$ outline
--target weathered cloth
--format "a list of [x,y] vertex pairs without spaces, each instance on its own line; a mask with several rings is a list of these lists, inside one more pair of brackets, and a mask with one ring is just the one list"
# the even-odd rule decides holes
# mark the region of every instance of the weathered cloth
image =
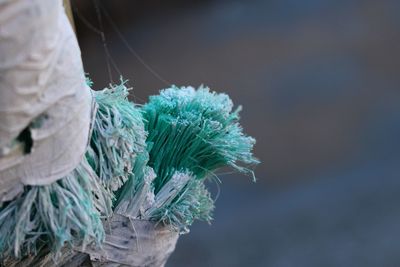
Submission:
[[22,191],[24,185],[43,185],[52,183],[71,172],[81,160],[87,146],[89,129],[92,97],[89,89],[86,85],[79,47],[74,34],[63,9],[61,0],[0,0],[0,202],[9,201]]
[[33,258],[26,258],[21,261],[12,261],[5,263],[10,267],[18,266],[41,267],[51,267],[55,266],[72,267],[82,267],[86,266],[101,267],[142,267],[146,266],[151,267],[163,267],[171,254],[174,250],[179,236],[178,232],[172,230],[167,226],[163,226],[154,222],[144,220],[130,219],[124,216],[115,214],[110,222],[105,221],[104,226],[106,230],[106,240],[101,248],[93,247],[89,247],[82,251],[75,251],[65,247],[62,251],[62,255],[56,260],[53,259],[52,254],[47,254]]

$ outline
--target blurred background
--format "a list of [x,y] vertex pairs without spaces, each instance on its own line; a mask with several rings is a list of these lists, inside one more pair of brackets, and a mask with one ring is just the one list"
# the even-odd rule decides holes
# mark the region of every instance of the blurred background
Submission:
[[[204,84],[217,91],[228,93],[236,104],[243,105],[242,122],[246,132],[257,139],[255,154],[262,162],[256,169],[257,183],[252,183],[251,178],[235,174],[223,174],[221,189],[212,225],[198,221],[192,226],[190,234],[181,236],[175,252],[168,262],[167,267],[194,266],[264,266],[268,267],[299,266],[400,266],[400,88],[400,1],[380,0],[200,0],[152,0],[142,1],[126,0],[114,1],[108,0],[76,1],[72,2],[77,33],[81,48],[85,71],[90,74],[96,89],[102,89],[111,82],[118,82],[120,75],[129,80],[129,85],[133,87],[131,98],[138,103],[146,102],[148,97],[171,84],[197,86]],[[215,194],[217,185],[210,183],[210,188]]]

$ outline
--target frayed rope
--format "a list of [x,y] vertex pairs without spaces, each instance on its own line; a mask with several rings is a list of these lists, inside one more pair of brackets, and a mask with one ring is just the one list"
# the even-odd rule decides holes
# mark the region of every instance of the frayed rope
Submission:
[[121,187],[133,173],[134,168],[137,156],[145,151],[145,144],[146,134],[141,114],[138,108],[131,102],[127,98],[129,93],[124,81],[121,80],[121,84],[113,86],[111,88],[100,91],[95,91],[94,94],[97,105],[97,110],[93,125],[92,135],[89,147],[86,156],[89,162],[98,175],[105,186],[111,191],[115,191]]
[[102,188],[90,167],[84,159],[77,168],[68,175],[50,185],[40,186],[26,186],[25,191],[20,197],[4,205],[0,210],[0,254],[1,260],[13,257],[18,259],[24,256],[35,255],[45,247],[49,248],[54,254],[55,259],[62,247],[66,244],[73,248],[82,248],[94,241],[100,244],[104,239],[104,232],[100,215],[109,212],[111,205],[108,194]]

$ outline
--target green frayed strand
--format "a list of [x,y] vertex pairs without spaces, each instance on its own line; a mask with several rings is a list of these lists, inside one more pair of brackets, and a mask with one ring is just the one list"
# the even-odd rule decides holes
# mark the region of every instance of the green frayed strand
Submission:
[[[212,212],[214,209],[214,201],[205,186],[203,181],[196,179],[189,173],[184,173],[176,172],[171,179],[160,191],[155,198],[155,202],[152,207],[148,211],[150,218],[157,218],[157,220],[162,222],[183,233],[189,232],[188,226],[189,226],[196,220],[202,220],[210,223],[212,219]],[[177,189],[176,194],[171,193],[173,189]]]
[[146,151],[138,155],[131,175],[129,175],[127,181],[115,194],[116,198],[114,211],[120,214],[127,216],[131,218],[139,218],[142,207],[145,203],[147,194],[152,194],[153,189],[151,184],[153,180],[155,175],[153,169],[147,166],[148,159],[148,154]]
[[111,88],[93,92],[97,106],[97,111],[95,116],[90,144],[86,156],[89,162],[98,175],[105,186],[111,191],[115,191],[121,187],[133,173],[134,168],[137,155],[142,153],[146,150],[145,147],[146,134],[141,114],[134,104],[128,101],[127,97],[129,93],[124,81],[121,80],[121,84],[115,86],[111,86]]
[[210,92],[208,88],[201,87],[197,90],[191,87],[174,87],[160,91],[160,95],[150,97],[150,102],[142,107],[146,129],[149,133],[147,144],[150,158],[148,165],[154,169],[156,176],[154,182],[155,204],[147,210],[147,214],[151,219],[161,221],[184,232],[196,219],[208,221],[212,219],[211,213],[214,207],[214,202],[204,184],[205,178],[215,174],[212,173],[221,167],[230,166],[238,171],[250,174],[254,177],[253,171],[246,166],[257,164],[258,160],[251,153],[256,140],[244,134],[239,123],[239,115],[240,107],[233,111],[233,103],[227,95]]
[[110,198],[98,182],[95,174],[84,160],[77,168],[68,175],[50,185],[40,186],[26,186],[25,191],[20,197],[4,205],[0,210],[0,263],[12,259],[19,259],[26,256],[34,256],[44,249],[49,249],[54,253],[54,257],[57,258],[63,245],[67,245],[73,248],[83,248],[93,241],[100,245],[104,238],[104,231],[101,220],[101,213],[107,214],[111,208]]
[[146,123],[146,129],[149,134],[147,141],[150,155],[149,166],[153,167],[157,175],[155,182],[155,192],[157,193],[176,171],[188,170],[198,179],[203,179],[219,168],[229,166],[241,172],[248,173],[254,176],[253,171],[245,166],[258,163],[257,159],[253,157],[252,150],[256,139],[243,134],[239,121],[239,115],[240,107],[234,111],[232,102],[226,94],[218,94],[214,92],[210,92],[208,88],[201,87],[197,90],[191,87],[173,87],[161,91],[160,95],[150,97],[149,103],[143,106],[143,113]]

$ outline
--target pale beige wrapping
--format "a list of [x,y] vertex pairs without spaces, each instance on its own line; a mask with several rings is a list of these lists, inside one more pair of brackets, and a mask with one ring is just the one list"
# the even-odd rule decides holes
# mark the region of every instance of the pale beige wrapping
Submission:
[[43,267],[54,267],[52,266],[72,267],[163,267],[174,250],[179,236],[178,232],[173,230],[168,226],[145,220],[130,219],[124,216],[114,214],[110,222],[103,222],[106,232],[106,239],[101,248],[96,246],[88,247],[84,250],[80,251],[74,251],[66,247],[62,250],[59,258],[56,261],[53,254],[49,253],[33,258],[28,257],[20,261],[11,260],[7,262],[7,266],[12,267],[16,266]]
[[103,245],[102,249],[92,249],[88,248],[86,252],[89,253],[93,267],[106,266],[123,266],[140,267],[144,266],[159,267],[164,266],[168,258],[174,250],[179,236],[179,232],[172,230],[169,226],[158,225],[154,222],[147,221],[143,220],[131,219],[122,215],[114,214],[110,224],[104,223],[106,234],[106,239]]
[[[12,199],[21,190],[23,185],[42,185],[51,183],[62,177],[73,170],[82,158],[87,145],[90,120],[90,113],[92,97],[89,89],[86,84],[78,43],[66,16],[62,4],[62,0],[0,0],[0,202]],[[24,151],[24,144],[19,143],[16,139],[24,129],[30,133],[33,145],[29,152]]]

